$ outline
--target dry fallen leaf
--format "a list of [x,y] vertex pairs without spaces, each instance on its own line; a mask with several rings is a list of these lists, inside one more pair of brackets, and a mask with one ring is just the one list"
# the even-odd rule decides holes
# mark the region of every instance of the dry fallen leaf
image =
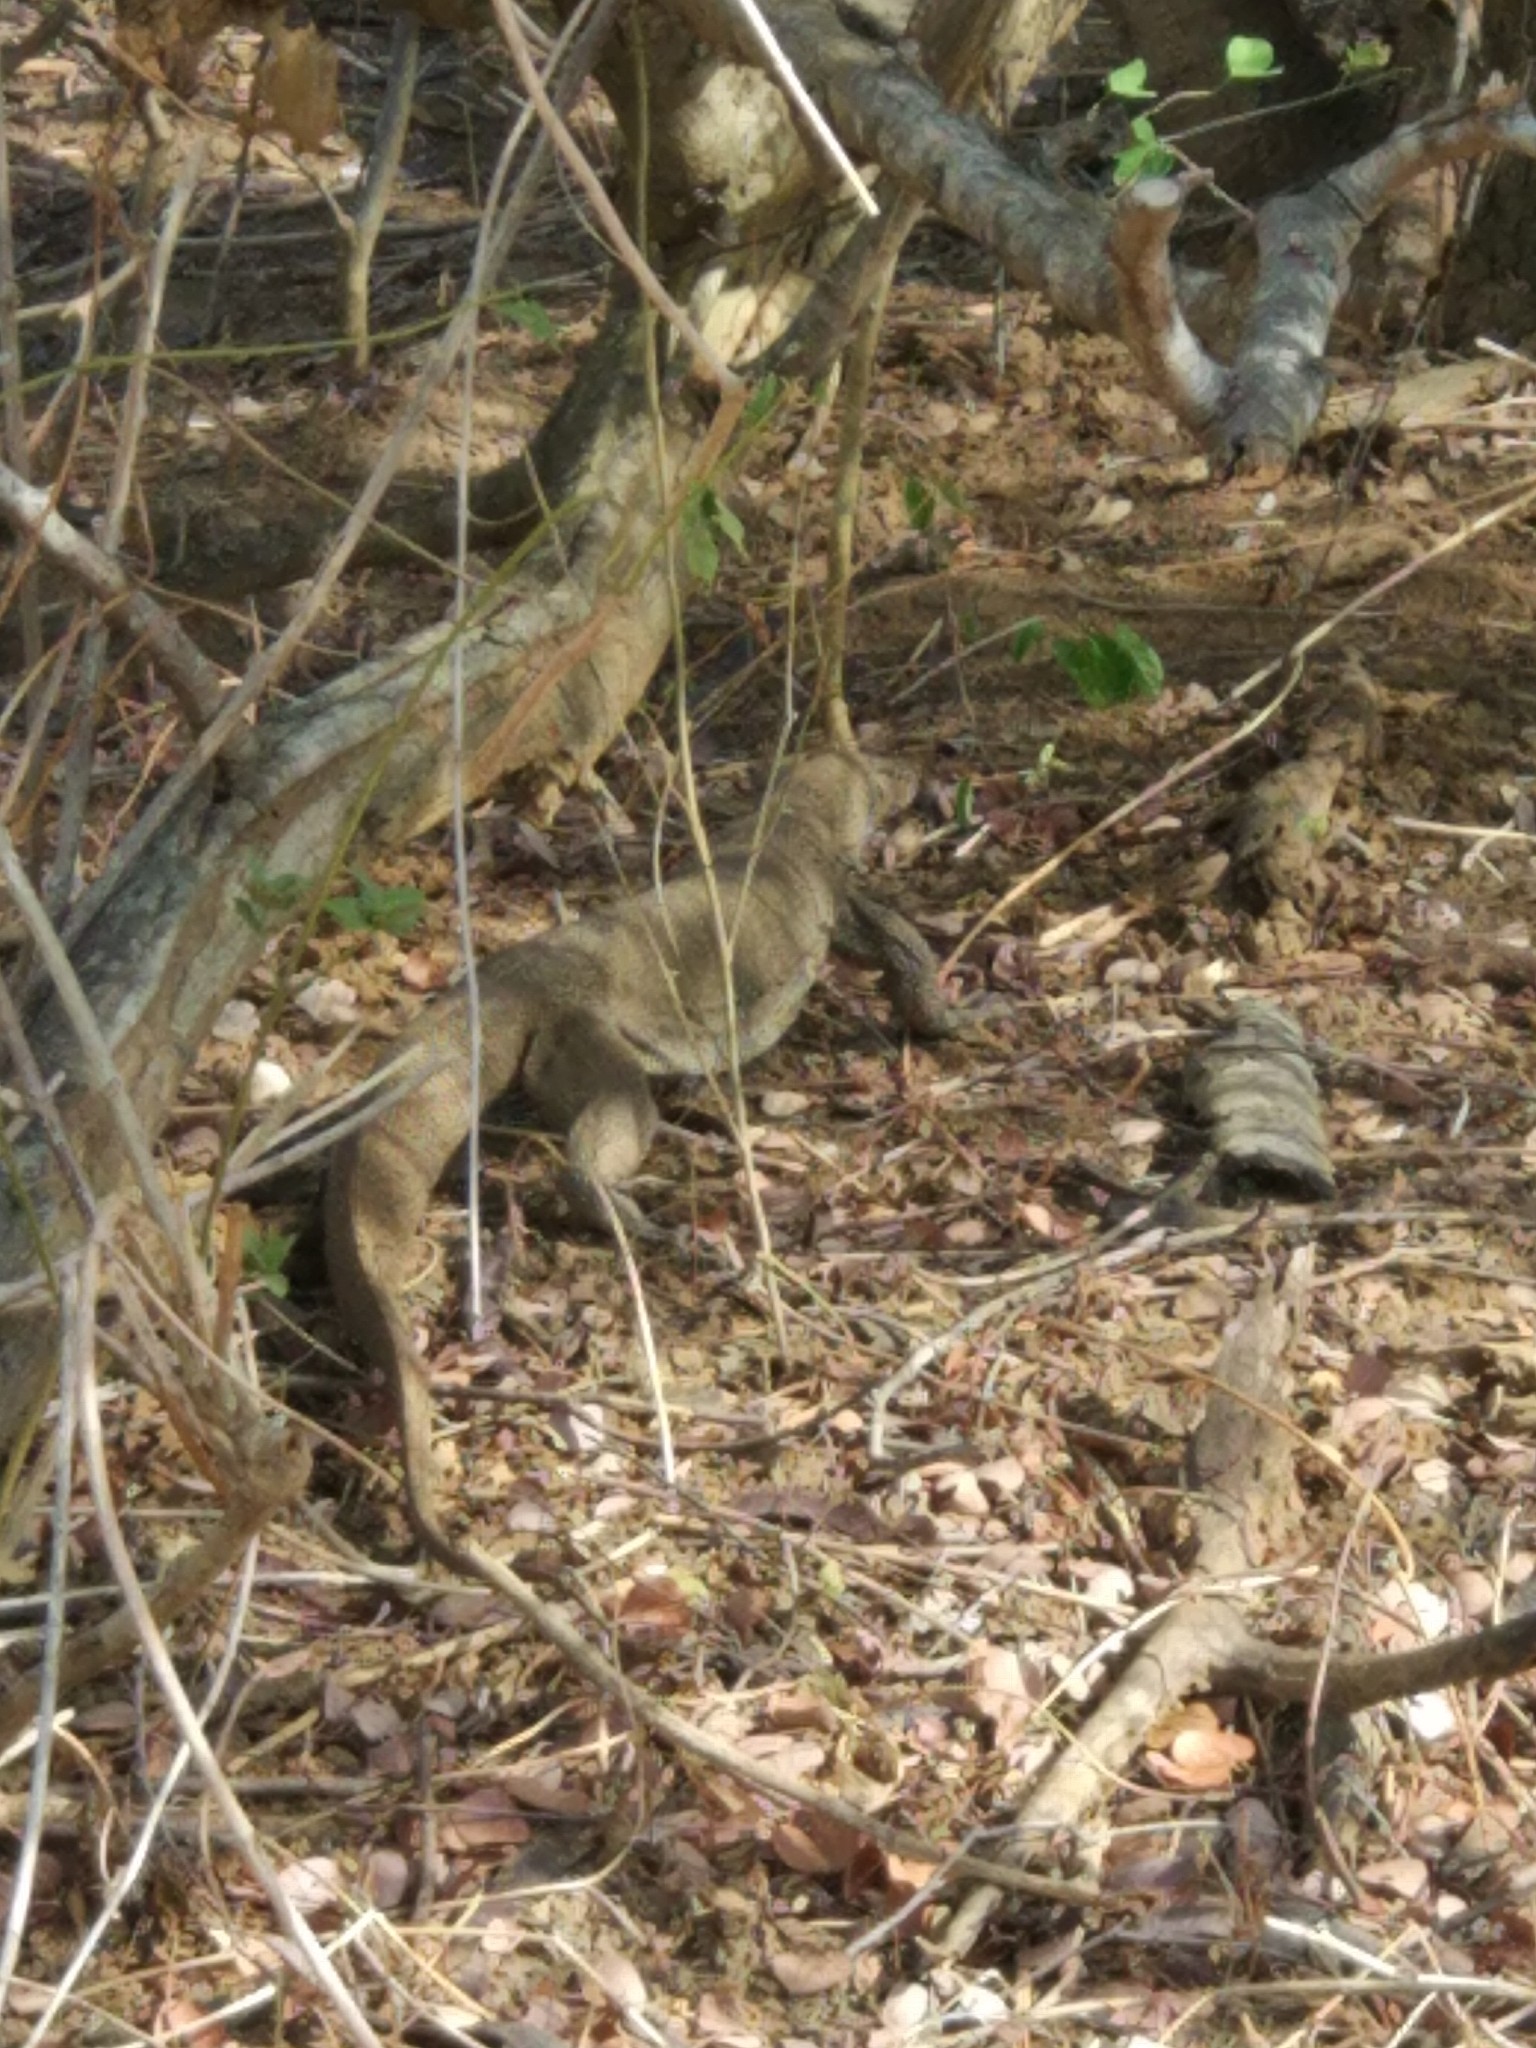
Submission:
[[764,1707],[763,1718],[768,1726],[782,1730],[818,1729],[834,1735],[841,1725],[840,1718],[831,1701],[821,1693],[806,1687],[796,1687],[773,1695]]
[[157,2040],[174,2037],[183,2048],[224,2048],[230,2037],[222,2022],[214,2017],[204,2017],[204,2007],[179,1992],[166,1995],[157,2009],[154,2021],[154,2035]]
[[633,1961],[610,1948],[600,1948],[593,1961],[594,1976],[609,2000],[624,2014],[643,2013],[648,2001],[644,1980]]
[[1419,1858],[1407,1854],[1382,1858],[1356,1867],[1355,1874],[1361,1884],[1367,1888],[1409,1902],[1421,1897],[1428,1887],[1430,1877],[1429,1866]]
[[365,1871],[365,1886],[369,1900],[381,1911],[390,1912],[403,1903],[410,1886],[411,1866],[406,1856],[397,1849],[380,1847],[369,1851]]
[[417,992],[430,992],[445,987],[452,976],[452,958],[419,948],[407,954],[401,964],[399,978],[406,987]]
[[812,1108],[811,1098],[794,1090],[770,1089],[763,1092],[759,1099],[759,1105],[763,1115],[776,1120],[786,1120],[802,1116]]
[[787,1866],[805,1875],[831,1874],[846,1868],[865,1839],[857,1830],[820,1814],[813,1809],[804,1809],[792,1817],[786,1817],[775,1824],[768,1837],[773,1850]]
[[674,1579],[664,1572],[640,1576],[624,1588],[615,1608],[616,1619],[627,1637],[660,1643],[680,1640],[693,1627],[693,1609],[687,1595]]
[[991,1644],[979,1646],[968,1657],[966,1677],[967,1691],[976,1712],[992,1724],[998,1747],[1006,1753],[1029,1726],[1034,1707],[1022,1663],[1015,1650]]
[[279,1871],[279,1882],[283,1891],[298,1912],[307,1919],[333,1911],[344,1903],[344,1890],[338,1864],[332,1857],[320,1855],[300,1859]]
[[212,1025],[210,1035],[222,1043],[245,1044],[255,1035],[260,1023],[260,1012],[256,1004],[242,998],[235,998],[225,1004]]
[[403,1726],[399,1711],[391,1701],[374,1696],[357,1700],[352,1706],[350,1718],[367,1743],[374,1744],[399,1733]]
[[344,1028],[356,1021],[359,1005],[357,991],[347,982],[337,977],[322,977],[308,983],[294,998],[294,1004],[322,1028]]
[[293,29],[280,22],[269,25],[267,50],[256,72],[255,91],[257,100],[270,110],[271,124],[287,133],[297,151],[314,151],[342,124],[338,92],[339,54],[336,47],[310,23]]
[[768,1955],[769,1968],[783,1990],[792,1997],[817,1996],[839,1989],[849,1982],[853,1961],[842,1950],[822,1951],[774,1949]]
[[1165,1753],[1147,1751],[1147,1766],[1160,1783],[1176,1789],[1188,1791],[1217,1790],[1231,1783],[1234,1772],[1252,1763],[1257,1749],[1251,1739],[1230,1730],[1188,1728],[1175,1735]]
[[[520,1846],[530,1840],[533,1828],[503,1784],[480,1786],[450,1807],[439,1818],[439,1844],[446,1851],[465,1851]],[[526,1799],[520,1804],[534,1804]]]

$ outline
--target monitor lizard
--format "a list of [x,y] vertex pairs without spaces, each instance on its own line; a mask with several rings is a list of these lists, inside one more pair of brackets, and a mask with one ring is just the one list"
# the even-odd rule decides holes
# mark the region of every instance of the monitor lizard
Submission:
[[[905,918],[852,886],[852,865],[875,823],[912,796],[916,778],[898,765],[831,748],[804,755],[790,767],[762,813],[716,836],[709,857],[667,883],[485,958],[478,967],[482,1101],[517,1086],[541,1121],[566,1137],[562,1190],[577,1220],[606,1230],[610,1199],[628,1224],[641,1220],[619,1187],[644,1161],[658,1122],[649,1077],[713,1074],[729,1067],[733,1032],[722,969],[721,928],[729,935],[736,1055],[745,1063],[772,1048],[797,1016],[832,946],[877,961],[900,1022],[918,1036],[940,1036],[954,1027],[927,944]],[[468,1005],[462,986],[435,1002],[396,1044],[392,1058],[417,1085],[336,1148],[325,1200],[326,1253],[332,1288],[349,1340],[387,1371],[400,1425],[408,1508],[427,1549],[457,1566],[460,1561],[441,1519],[431,1447],[431,1396],[398,1288],[438,1178],[469,1131]]]

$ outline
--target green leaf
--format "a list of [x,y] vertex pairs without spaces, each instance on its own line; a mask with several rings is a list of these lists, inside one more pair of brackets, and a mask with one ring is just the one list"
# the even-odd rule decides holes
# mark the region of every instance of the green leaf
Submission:
[[915,532],[924,533],[932,526],[937,501],[933,489],[919,477],[909,476],[903,484],[903,501],[909,524]]
[[1125,99],[1154,99],[1157,95],[1147,86],[1148,68],[1145,59],[1137,58],[1111,72],[1105,80],[1105,89],[1109,95]]
[[777,407],[784,393],[784,380],[773,372],[763,377],[753,390],[744,411],[744,422],[747,428],[754,428],[764,423]]
[[374,930],[404,938],[415,928],[426,910],[426,898],[420,890],[409,886],[393,887],[377,883],[359,866],[350,870],[358,887],[355,895],[327,899],[323,907],[341,929],[348,931]]
[[730,540],[740,553],[745,553],[745,530],[738,516],[719,497],[712,487],[700,484],[691,491],[683,509],[681,525],[685,561],[691,576],[707,588],[712,586],[720,571],[720,536]]
[[238,915],[255,931],[265,934],[288,920],[300,905],[308,885],[302,876],[289,872],[275,873],[266,869],[259,859],[253,859],[247,868],[244,893],[236,897],[235,906]]
[[1253,80],[1280,76],[1282,68],[1275,64],[1273,45],[1263,38],[1242,36],[1234,36],[1228,42],[1225,53],[1227,75],[1230,80]]
[[495,308],[498,314],[509,323],[522,329],[534,339],[544,343],[553,343],[559,339],[559,330],[545,308],[538,301],[519,294],[514,294],[496,299]]
[[357,932],[367,929],[368,922],[359,898],[355,896],[326,899],[323,907],[340,929],[350,932]]
[[1159,697],[1164,679],[1163,663],[1155,650],[1131,628],[1122,624],[1109,631],[1057,638],[1052,645],[1053,656],[1073,681],[1083,702],[1096,710]]
[[253,1232],[246,1236],[243,1247],[243,1264],[247,1276],[256,1281],[268,1292],[279,1298],[287,1298],[291,1286],[283,1267],[297,1240],[296,1234],[273,1230]]
[[707,590],[712,587],[718,575],[720,562],[719,549],[712,530],[707,522],[695,517],[683,521],[683,541],[685,562],[690,576]]
[[1125,187],[1135,183],[1139,178],[1166,176],[1177,167],[1177,159],[1158,139],[1150,121],[1141,116],[1131,126],[1138,139],[1114,159],[1114,181],[1117,187]]
[[1350,46],[1345,51],[1341,66],[1343,77],[1351,79],[1384,69],[1391,63],[1392,46],[1378,39],[1370,39]]
[[955,823],[963,829],[969,828],[974,820],[975,810],[975,785],[970,777],[962,777],[956,786],[955,799]]
[[1040,617],[1036,616],[1023,621],[1015,628],[1009,644],[1010,655],[1016,661],[1023,661],[1044,639],[1046,630],[1044,622]]

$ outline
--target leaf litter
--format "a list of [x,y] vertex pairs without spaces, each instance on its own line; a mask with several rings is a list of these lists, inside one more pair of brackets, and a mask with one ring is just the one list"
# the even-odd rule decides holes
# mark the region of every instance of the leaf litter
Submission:
[[[287,1398],[332,1429],[311,1518],[267,1530],[223,1758],[298,1899],[326,1930],[387,1913],[386,1963],[418,2012],[516,2018],[560,2041],[618,2037],[645,2016],[675,2042],[891,2042],[940,2027],[1013,2039],[1188,2034],[1218,1990],[1373,1972],[1393,1986],[1344,2007],[1376,2039],[1410,2022],[1416,1975],[1536,1983],[1528,1681],[1374,1709],[1341,1730],[1227,1696],[1181,1701],[1039,1862],[1101,1892],[1095,1912],[1023,1898],[1002,1905],[954,1957],[943,1858],[964,1841],[1006,1857],[1013,1811],[1160,1606],[1179,1600],[1192,1547],[1186,1457],[1224,1328],[1294,1244],[1316,1242],[1315,1290],[1293,1351],[1295,1466],[1307,1541],[1253,1593],[1264,1630],[1285,1642],[1400,1648],[1520,1610],[1536,1566],[1536,1325],[1530,840],[1532,695],[1501,616],[1530,578],[1531,536],[1512,531],[1408,585],[1346,649],[1380,696],[1381,749],[1282,781],[1283,828],[1233,836],[1232,810],[1280,768],[1319,759],[1304,723],[1284,724],[1103,837],[967,952],[953,979],[975,1029],[939,1051],[901,1045],[863,973],[834,965],[793,1035],[745,1079],[790,1348],[776,1350],[729,1129],[707,1091],[677,1093],[638,1198],[673,1241],[642,1264],[681,1469],[663,1489],[626,1286],[609,1248],[560,1235],[539,1141],[497,1141],[483,1191],[502,1315],[485,1341],[465,1342],[450,1311],[461,1211],[446,1183],[412,1293],[440,1405],[443,1478],[462,1511],[647,1688],[715,1734],[933,1845],[932,1863],[659,1750],[479,1589],[448,1589],[417,1568],[397,1498],[382,1390],[333,1357],[318,1283],[304,1324],[253,1294],[263,1360]],[[852,689],[868,742],[924,759],[918,833],[897,825],[875,865],[942,951],[1024,873],[1238,722],[1226,693],[1289,640],[1284,588],[1334,537],[1338,500],[1320,463],[1257,508],[1169,456],[1167,422],[1107,346],[1020,327],[1016,373],[997,380],[983,315],[909,277],[895,298],[860,546],[871,558],[903,540],[913,434],[965,500],[964,531],[942,579],[871,584],[854,613]],[[136,1909],[150,1973],[109,1942],[90,1987],[98,2006],[163,2038],[232,2038],[217,2014],[258,1981],[279,1980],[285,2039],[326,2038],[227,1842],[201,1835],[192,1792],[163,1822],[163,1866]],[[1157,1211],[1203,1146],[1180,1077],[1211,1010],[1244,992],[1284,1006],[1320,1077],[1335,1200]],[[373,878],[427,899],[414,932],[324,930],[263,1054],[287,1079],[314,1070],[353,1026],[383,1037],[455,971],[447,863],[427,847]],[[577,904],[612,886],[600,815],[581,792],[534,836],[492,817],[509,854],[476,873],[481,943],[505,944],[549,920],[552,871]],[[1163,660],[1165,695],[1121,712],[1083,710],[1043,647],[1019,664],[969,646],[1036,614],[1063,632],[1131,621]],[[139,1811],[138,1762],[168,1760],[166,1724],[109,1683],[86,1697],[55,1790],[71,1826],[108,1789],[123,1817]],[[1434,474],[1433,496],[1385,492],[1372,511],[1398,554],[1510,459],[1473,421],[1406,448]],[[132,1393],[110,1415],[118,1481],[174,1518],[143,1523],[151,1559],[193,1497],[159,1412]],[[178,1169],[198,1178],[272,983],[258,973],[190,1077]],[[44,1852],[16,2012],[62,1967],[90,1866],[66,1832]],[[788,499],[769,469],[745,508],[749,545],[690,627],[702,662],[722,614],[772,618],[757,576]],[[706,744],[709,774],[763,747],[747,707]],[[882,1457],[871,1454],[870,1404],[924,1345],[932,1357],[891,1393]],[[644,779],[622,755],[611,771],[619,804],[645,817]],[[1300,1987],[1254,2012],[1304,2022],[1326,1995]],[[1321,717],[1344,668],[1323,655],[1304,692]],[[946,396],[914,415],[913,365]],[[939,617],[944,653],[914,656]],[[646,838],[616,855],[644,875]]]

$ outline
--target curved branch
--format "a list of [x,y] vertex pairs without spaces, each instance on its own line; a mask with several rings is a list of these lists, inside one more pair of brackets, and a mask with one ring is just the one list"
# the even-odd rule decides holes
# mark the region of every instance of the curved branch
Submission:
[[212,723],[222,702],[224,675],[191,641],[175,619],[135,584],[124,569],[56,511],[48,492],[27,483],[10,468],[0,464],[0,516],[17,534],[34,539],[39,547],[142,642],[193,731],[201,731]]
[[1200,173],[1187,173],[1178,178],[1148,178],[1132,186],[1115,205],[1108,247],[1119,299],[1121,333],[1151,387],[1185,423],[1202,430],[1217,416],[1229,389],[1230,375],[1200,344],[1181,311],[1169,243],[1188,192],[1210,181]]
[[1507,152],[1536,157],[1536,115],[1507,96],[1472,109],[1406,124],[1353,164],[1340,168],[1305,193],[1278,195],[1258,213],[1259,267],[1232,370],[1229,403],[1206,437],[1213,453],[1264,475],[1287,469],[1318,418],[1329,384],[1323,357],[1334,317],[1349,282],[1349,263],[1363,234],[1402,188],[1425,171],[1448,163]]

